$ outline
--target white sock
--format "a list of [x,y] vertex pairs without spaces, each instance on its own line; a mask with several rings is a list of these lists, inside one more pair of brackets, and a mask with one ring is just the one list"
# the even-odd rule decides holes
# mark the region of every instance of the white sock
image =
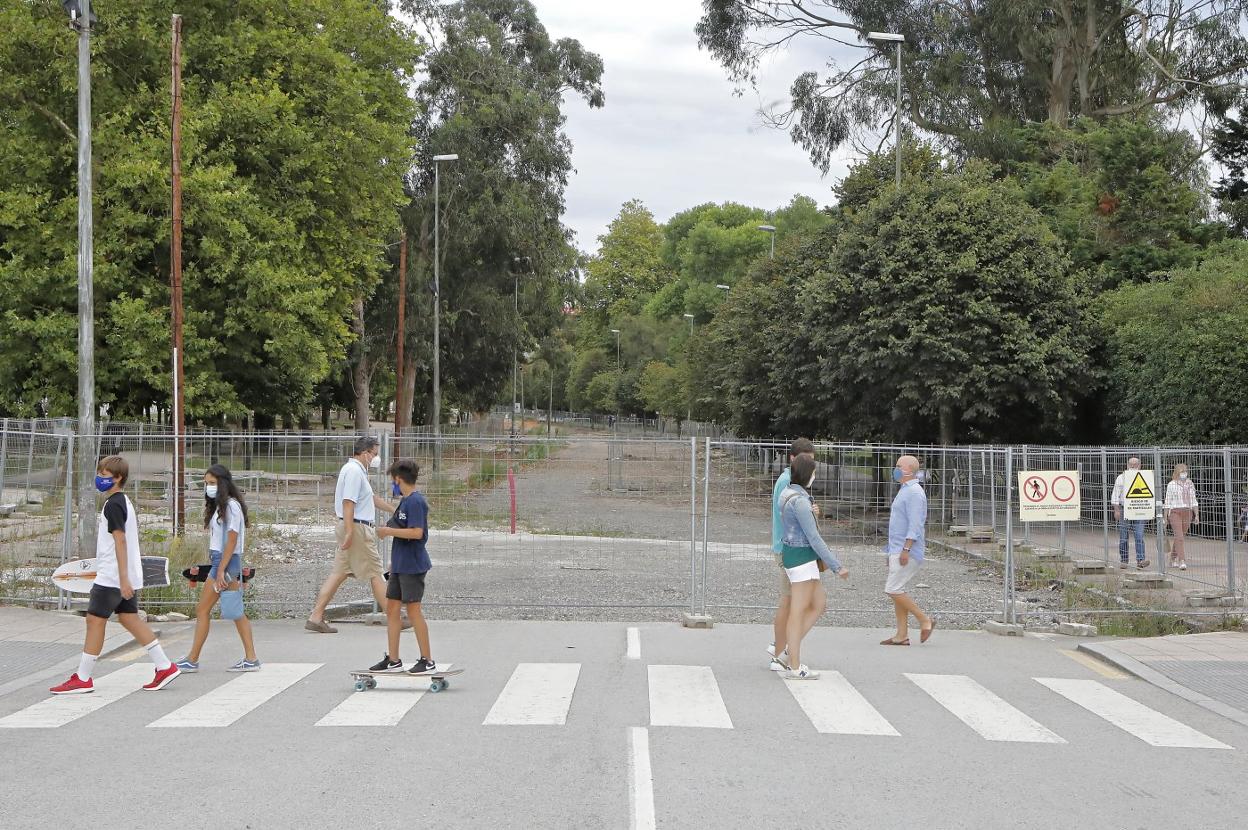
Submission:
[[144,647],[155,664],[157,671],[163,671],[169,668],[171,661],[166,655],[158,639],[154,639],[151,643]]
[[90,680],[92,676],[93,670],[98,659],[98,655],[91,655],[85,652],[81,654],[79,666],[77,674],[80,680],[85,681]]

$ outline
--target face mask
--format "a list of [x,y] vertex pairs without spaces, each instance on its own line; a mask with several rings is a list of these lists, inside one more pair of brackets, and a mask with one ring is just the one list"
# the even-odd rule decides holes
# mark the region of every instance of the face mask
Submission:
[[902,479],[903,475],[901,468],[895,467],[893,471],[892,477],[894,481],[900,483]]
[[376,454],[374,454],[370,462],[369,467],[372,469],[379,469],[381,465],[380,456]]
[[1186,481],[1188,479],[1188,475],[1185,471],[1184,473],[1180,473],[1179,476],[1180,480],[1182,480]]
[[97,475],[95,478],[95,486],[100,493],[105,493],[113,488],[115,480],[112,476],[101,476]]
[[218,492],[218,486],[214,484],[215,485],[206,485],[204,491],[206,498],[211,499],[216,499]]
[[394,482],[392,485],[392,496],[397,497],[402,496],[400,487],[398,483]]

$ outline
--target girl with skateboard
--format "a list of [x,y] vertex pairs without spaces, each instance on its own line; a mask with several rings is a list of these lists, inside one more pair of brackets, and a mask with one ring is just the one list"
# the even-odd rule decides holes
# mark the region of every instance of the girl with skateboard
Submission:
[[[210,569],[196,609],[196,624],[192,649],[176,664],[182,672],[193,673],[198,671],[200,655],[210,630],[212,609],[226,590],[242,590],[242,559],[248,515],[244,500],[228,469],[219,463],[208,468],[203,477],[205,500],[204,527],[209,530]],[[251,624],[245,614],[240,614],[234,622],[244,649],[244,657],[229,668],[230,672],[247,672],[259,670],[261,666],[255,651]]]

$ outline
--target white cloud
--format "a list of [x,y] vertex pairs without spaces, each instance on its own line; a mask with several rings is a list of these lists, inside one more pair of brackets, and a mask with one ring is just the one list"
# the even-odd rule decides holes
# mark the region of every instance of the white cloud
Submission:
[[698,50],[694,27],[702,12],[699,0],[534,0],[541,20],[553,38],[572,37],[603,58],[606,107],[594,111],[570,97],[565,107],[575,169],[568,187],[565,223],[576,232],[578,247],[591,251],[624,201],[640,198],[663,222],[674,213],[703,202],[734,201],[765,208],[778,208],[800,192],[823,204],[831,203],[830,185],[845,173],[846,161],[838,158],[825,180],[787,133],[762,126],[757,113],[760,101],[784,100],[789,83],[802,71],[822,68],[821,43],[801,44],[768,60],[759,73],[760,91],[737,97],[723,70],[708,53]]

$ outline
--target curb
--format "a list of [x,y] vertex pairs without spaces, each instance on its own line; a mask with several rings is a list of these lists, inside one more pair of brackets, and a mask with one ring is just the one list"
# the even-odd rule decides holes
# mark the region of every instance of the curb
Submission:
[[1248,728],[1248,714],[1236,708],[1188,688],[1137,660],[1119,652],[1109,643],[1086,643],[1078,645],[1077,650],[1091,655],[1153,685]]

